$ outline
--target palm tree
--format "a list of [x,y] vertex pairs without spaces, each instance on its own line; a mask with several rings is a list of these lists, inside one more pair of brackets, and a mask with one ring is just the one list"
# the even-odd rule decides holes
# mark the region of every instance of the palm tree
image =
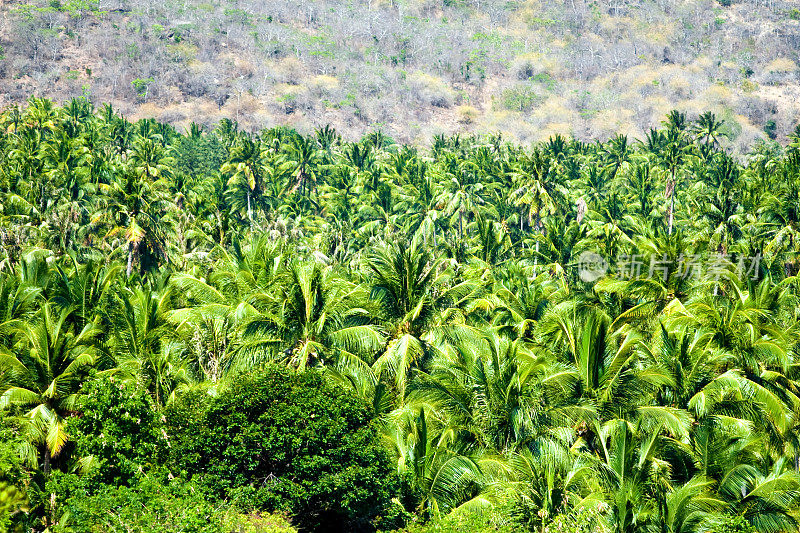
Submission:
[[663,525],[662,530],[671,533],[690,533],[696,531],[710,530],[718,524],[725,506],[724,502],[713,494],[713,480],[705,479],[701,477],[694,477],[685,483],[676,487],[667,494],[665,504],[663,508]]
[[668,235],[672,235],[674,218],[675,195],[678,177],[678,171],[685,160],[688,152],[688,146],[685,141],[682,131],[677,125],[675,128],[668,130],[663,151],[661,163],[667,170],[669,174],[665,191],[665,196],[668,200],[668,209],[667,213],[668,225]]
[[717,121],[716,117],[712,112],[708,111],[700,115],[692,128],[698,139],[702,139],[704,144],[714,146],[719,143],[719,138],[727,135],[721,130],[724,125],[724,121]]
[[122,236],[127,247],[127,259],[126,273],[129,278],[132,273],[134,260],[138,260],[141,268],[146,266],[144,259],[169,258],[166,254],[165,234],[164,230],[165,222],[160,213],[166,204],[161,189],[160,182],[151,183],[142,177],[128,171],[121,179],[117,179],[109,186],[104,186],[100,189],[108,194],[113,209],[103,209],[100,216],[107,219],[111,228],[106,237],[116,238]]
[[[567,508],[576,508],[591,502],[583,499],[590,492],[595,471],[592,467],[592,461],[573,452],[561,443],[547,439],[538,439],[519,452],[512,455],[508,461],[512,478],[511,487],[518,496],[519,506],[524,508],[530,530],[546,531],[549,523]],[[598,524],[584,524],[591,527]]]
[[599,426],[597,430],[600,452],[598,466],[598,489],[610,509],[607,517],[610,531],[621,533],[631,533],[644,530],[667,517],[666,492],[669,486],[669,465],[658,457],[661,447],[667,439],[660,434],[659,427],[645,429],[638,425],[631,425],[628,421],[616,419]]
[[335,363],[337,359],[369,359],[383,344],[384,340],[381,330],[371,323],[370,314],[363,306],[368,305],[363,289],[338,277],[330,270],[317,263],[304,263],[292,262],[286,270],[284,281],[277,288],[277,294],[261,294],[251,300],[259,315],[244,325],[245,350],[252,342],[263,346],[263,337],[280,339],[280,346],[284,347],[283,359],[301,369],[318,364]]
[[542,359],[537,359],[522,342],[510,340],[491,330],[483,335],[475,331],[471,338],[463,334],[447,344],[438,346],[428,372],[418,371],[409,387],[406,401],[413,405],[427,405],[435,412],[447,419],[450,430],[459,432],[463,440],[500,453],[516,450],[547,434],[546,430],[570,419],[564,410],[550,408],[546,399],[546,365]]
[[231,149],[228,160],[220,169],[222,173],[229,174],[228,187],[234,186],[236,190],[244,190],[246,199],[247,217],[249,224],[253,224],[252,207],[253,200],[260,201],[263,184],[262,174],[263,170],[263,156],[260,141],[244,136],[240,136],[237,142]]
[[484,506],[492,501],[493,472],[499,474],[500,468],[493,456],[483,456],[480,452],[457,440],[452,442],[448,431],[437,431],[436,419],[430,420],[430,412],[423,407],[418,409],[409,408],[401,410],[387,426],[386,439],[397,460],[399,474],[413,478],[416,491],[414,495],[417,510],[424,518],[439,517],[459,507]]
[[16,406],[26,410],[24,416],[35,429],[35,443],[39,445],[42,453],[43,471],[49,475],[52,460],[62,451],[69,438],[65,430],[66,418],[73,410],[81,384],[88,377],[88,369],[95,363],[97,351],[95,344],[99,331],[92,322],[79,330],[69,327],[71,308],[59,311],[50,303],[44,305],[32,323],[18,322],[14,324],[14,334],[17,340],[10,350],[4,347],[0,353],[0,366],[3,374],[7,374],[6,385],[0,397],[0,409]]
[[628,183],[628,190],[631,200],[637,204],[639,215],[645,218],[649,218],[654,207],[652,200],[656,189],[655,180],[651,178],[651,166],[647,163],[643,163],[635,165],[633,173],[629,174]]
[[316,194],[317,190],[317,184],[316,175],[314,167],[319,157],[319,153],[313,140],[300,137],[295,139],[291,150],[292,158],[296,165],[294,177],[293,190],[300,189],[300,195],[304,196],[309,193],[313,189]]
[[157,405],[161,405],[166,401],[179,385],[188,381],[180,356],[180,347],[170,336],[168,317],[171,310],[169,290],[148,290],[141,287],[133,290],[124,289],[116,294],[109,306],[110,329],[112,333],[111,345],[117,367],[123,377],[150,391]]
[[[556,203],[552,197],[555,193],[555,187],[549,180],[550,162],[536,150],[531,159],[532,174],[530,177],[517,174],[517,178],[520,182],[520,186],[512,195],[516,205],[527,207],[528,217],[520,217],[520,231],[522,231],[524,219],[528,218],[528,223],[538,235],[544,231],[543,220],[556,213]],[[535,264],[538,260],[540,242],[536,239],[534,260]]]
[[130,154],[128,160],[132,168],[134,175],[147,182],[151,182],[167,176],[171,172],[174,161],[171,157],[167,156],[164,149],[157,138],[138,137],[134,142],[133,149]]
[[788,470],[785,458],[778,458],[770,468],[760,467],[756,464],[733,464],[721,480],[717,489],[718,497],[723,500],[731,511],[742,516],[757,532],[784,531],[797,530],[798,520],[792,511],[800,500],[800,477],[796,472]]
[[477,180],[475,165],[470,161],[458,161],[453,158],[449,158],[447,163],[448,167],[447,172],[449,180],[448,186],[439,199],[447,204],[443,213],[450,216],[453,223],[457,223],[458,238],[456,244],[459,250],[464,246],[465,218],[474,212],[475,208],[484,203],[483,196],[485,192],[486,186]]

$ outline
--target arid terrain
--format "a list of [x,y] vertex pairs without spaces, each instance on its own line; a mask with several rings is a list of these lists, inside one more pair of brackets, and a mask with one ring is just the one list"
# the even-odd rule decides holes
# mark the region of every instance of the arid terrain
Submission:
[[673,107],[694,116],[710,110],[727,123],[726,145],[736,152],[746,151],[760,136],[784,140],[800,118],[798,64],[800,14],[794,1],[647,0],[641,1],[408,1],[279,1],[231,0],[223,2],[130,0],[39,0],[31,2],[7,1],[0,6],[0,105],[24,102],[32,93],[61,101],[83,94],[98,102],[111,102],[129,118],[152,116],[184,128],[193,120],[211,125],[224,116],[238,121],[250,131],[285,123],[305,132],[329,123],[351,140],[379,128],[399,141],[427,143],[435,133],[500,132],[510,140],[525,142],[543,139],[556,132],[586,140],[607,138],[618,131],[641,139]]

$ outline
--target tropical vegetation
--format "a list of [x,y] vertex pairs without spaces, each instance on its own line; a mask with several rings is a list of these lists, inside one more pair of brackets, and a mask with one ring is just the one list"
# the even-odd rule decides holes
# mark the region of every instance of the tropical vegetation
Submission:
[[406,531],[789,532],[800,525],[800,297],[798,290],[800,235],[800,128],[787,146],[762,142],[744,159],[725,152],[723,123],[709,112],[694,118],[674,110],[641,141],[619,135],[589,144],[557,135],[531,146],[514,145],[498,135],[435,137],[428,149],[397,144],[378,129],[357,142],[347,142],[329,126],[306,135],[281,127],[248,134],[226,119],[210,131],[193,124],[185,133],[151,119],[129,122],[107,105],[97,109],[83,97],[62,105],[32,97],[26,107],[5,109],[0,118],[0,527],[12,531]]

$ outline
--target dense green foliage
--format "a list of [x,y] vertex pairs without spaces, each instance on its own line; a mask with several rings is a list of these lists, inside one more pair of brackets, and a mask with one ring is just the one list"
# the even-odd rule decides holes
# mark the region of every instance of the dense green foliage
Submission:
[[0,431],[0,530],[6,531],[11,529],[14,522],[18,521],[19,515],[29,509],[29,502],[26,487],[30,482],[30,475],[26,472],[25,465],[20,453],[20,446],[24,447],[24,441],[20,438],[18,427],[7,417],[1,416],[2,427]]
[[353,144],[326,128],[307,138],[283,127],[247,135],[225,120],[211,133],[194,126],[183,135],[155,121],[127,122],[107,106],[97,112],[85,99],[59,106],[34,98],[26,109],[9,108],[0,118],[0,414],[7,419],[0,441],[0,523],[34,531],[169,528],[196,531],[255,531],[279,512],[301,531],[408,529],[421,532],[480,527],[498,530],[622,532],[795,531],[800,517],[798,345],[800,330],[797,282],[800,217],[800,137],[786,147],[764,145],[742,162],[718,149],[721,123],[709,113],[692,120],[675,111],[640,143],[621,136],[589,145],[557,136],[527,149],[496,138],[436,138],[428,152],[397,145],[379,131]]
[[[311,371],[299,373],[272,368],[258,370],[255,377],[237,376],[234,385],[207,404],[197,402],[193,395],[178,400],[167,411],[172,459],[167,463],[189,478],[201,477],[201,483],[219,496],[246,501],[257,508],[282,510],[293,515],[297,524],[305,530],[326,531],[367,531],[371,522],[391,507],[391,499],[397,490],[392,483],[392,470],[387,453],[381,444],[369,408],[356,397],[325,383],[319,374]],[[198,405],[205,410],[197,414]]]
[[117,486],[131,484],[139,474],[149,471],[156,465],[166,443],[161,418],[147,392],[129,383],[119,383],[108,377],[88,382],[82,389],[82,397],[77,408],[81,415],[68,419],[67,432],[75,443],[75,457],[91,457],[93,463],[90,470],[93,481]]
[[286,520],[276,515],[259,516],[242,514],[218,504],[213,504],[191,486],[178,481],[162,484],[147,478],[133,487],[104,485],[98,490],[90,492],[79,490],[67,502],[67,511],[61,520],[69,525],[63,526],[56,524],[52,530],[56,532],[84,532],[99,533],[103,532],[120,533],[134,531],[145,533],[172,533],[178,531],[205,533],[296,533]]

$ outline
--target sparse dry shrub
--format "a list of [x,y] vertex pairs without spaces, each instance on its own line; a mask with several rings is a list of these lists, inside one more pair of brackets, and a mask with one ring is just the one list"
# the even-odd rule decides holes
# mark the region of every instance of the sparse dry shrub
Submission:
[[554,123],[567,123],[575,117],[576,113],[568,107],[568,103],[567,99],[559,96],[552,96],[543,101],[532,110],[527,116],[529,120],[538,120],[541,124]]
[[657,71],[649,65],[645,64],[640,64],[624,70],[614,73],[611,78],[613,83],[624,89],[635,90],[639,90],[644,87],[653,87],[653,81],[657,75]]
[[281,109],[287,115],[299,110],[306,110],[311,109],[312,103],[309,97],[310,92],[308,87],[284,83],[282,84],[277,84],[273,87],[274,101],[278,109]]
[[701,114],[707,111],[710,111],[716,113],[720,112],[723,108],[718,105],[711,105],[699,99],[687,98],[676,103],[675,108],[680,110],[686,114],[689,120],[694,120]]
[[480,126],[481,131],[501,132],[505,138],[522,143],[528,143],[533,142],[542,137],[542,128],[544,124],[541,118],[527,114],[517,112],[503,111],[493,112],[487,114]]
[[417,100],[428,104],[435,107],[448,108],[452,106],[456,97],[455,91],[446,84],[442,79],[420,71],[415,71],[409,76],[408,80],[411,91]]
[[381,66],[371,66],[360,69],[351,76],[344,84],[347,91],[354,94],[360,94],[366,96],[375,96],[386,97],[394,91],[398,83],[398,79],[388,79],[386,69]]
[[159,112],[158,119],[159,121],[169,123],[174,125],[185,120],[187,117],[182,111],[173,107],[162,110],[160,114]]
[[199,50],[197,46],[183,40],[182,42],[174,44],[168,44],[165,48],[175,62],[188,62],[193,61],[196,59]]
[[763,69],[765,72],[776,73],[791,73],[797,71],[798,67],[794,60],[784,57],[779,57],[769,62]]
[[333,90],[339,87],[339,80],[335,76],[327,75],[317,75],[309,80],[309,86],[315,89],[323,92]]
[[240,115],[239,122],[241,130],[253,133],[282,124],[283,125],[291,125],[292,123],[285,120],[279,121],[275,115],[269,112],[266,108],[262,107],[257,110],[246,115]]
[[742,76],[741,68],[734,61],[723,61],[718,68],[718,77],[727,83],[732,84],[738,81]]
[[298,84],[304,79],[304,71],[303,64],[295,57],[287,57],[276,61],[271,61],[270,64],[271,75],[274,80],[279,83]]
[[656,119],[653,108],[647,101],[643,101],[634,108],[633,121],[639,131],[646,132],[654,124]]
[[461,105],[456,108],[456,112],[457,122],[465,125],[474,123],[479,115],[479,111],[475,107],[468,105]]
[[753,95],[742,95],[734,101],[734,108],[736,113],[745,117],[750,123],[763,126],[770,118],[777,113],[778,109],[775,102],[763,99],[761,97]]
[[346,92],[338,78],[327,75],[319,75],[314,77],[309,81],[308,86],[309,91],[308,98],[314,103],[319,104],[314,107],[326,108],[335,107],[346,98]]
[[751,94],[759,90],[758,84],[746,79],[741,81],[740,87],[741,91],[746,94]]
[[734,150],[740,153],[746,152],[749,148],[753,146],[758,139],[763,139],[765,135],[762,128],[757,127],[749,122],[747,118],[741,115],[734,115],[731,124],[734,133],[729,140]]
[[514,59],[509,70],[511,74],[519,80],[527,80],[545,71],[539,55],[540,54],[523,54]]
[[252,114],[263,106],[261,102],[252,95],[244,91],[234,90],[231,97],[227,101],[221,108],[222,116],[230,117],[236,120],[241,120]]
[[775,85],[783,83],[797,83],[798,66],[793,60],[783,57],[772,60],[766,65],[758,77],[759,82],[769,85]]
[[708,106],[722,105],[726,105],[730,103],[732,95],[731,89],[727,87],[717,84],[712,84],[698,95],[701,100],[707,102]]
[[675,108],[675,103],[660,95],[655,95],[648,98],[643,104],[651,109],[651,113],[652,121],[649,126],[659,126],[661,121],[671,110]]
[[561,135],[568,138],[573,136],[573,128],[571,124],[567,122],[557,122],[549,123],[543,126],[539,140],[545,140],[557,134]]
[[776,121],[777,125],[776,134],[783,143],[790,134],[794,133],[794,127],[800,123],[800,111],[795,107],[791,107],[787,104],[780,112],[780,116],[784,119],[781,121]]
[[680,99],[689,97],[692,92],[693,88],[690,82],[685,76],[676,75],[667,81],[667,86],[673,98]]
[[607,109],[598,112],[593,118],[590,124],[592,138],[602,140],[608,139],[617,133],[620,133],[635,136],[639,134],[638,128],[634,124],[633,112],[631,110]]
[[366,127],[372,123],[376,122],[385,123],[391,123],[397,118],[404,119],[412,109],[409,109],[402,106],[397,106],[393,99],[383,98],[376,96],[364,100],[361,106],[361,121]]

